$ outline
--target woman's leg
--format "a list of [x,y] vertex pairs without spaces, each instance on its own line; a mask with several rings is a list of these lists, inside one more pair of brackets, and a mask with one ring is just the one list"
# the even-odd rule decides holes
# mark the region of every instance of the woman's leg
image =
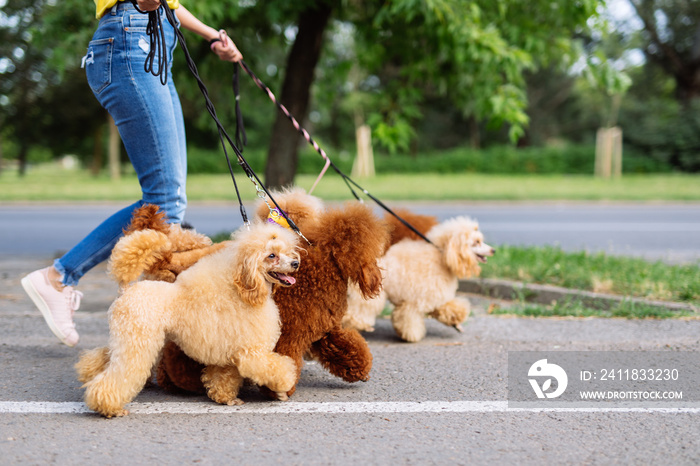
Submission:
[[[167,44],[169,84],[163,86],[159,78],[144,71],[144,64],[149,47],[149,40],[146,33],[147,15],[137,13],[130,2],[120,2],[103,17],[89,45],[85,61],[86,72],[89,84],[99,102],[114,118],[130,159],[136,171],[142,191],[142,199],[110,216],[67,253],[55,261],[53,267],[34,272],[21,280],[24,288],[41,311],[54,334],[65,344],[73,347],[79,339],[71,316],[79,305],[81,294],[71,289],[87,271],[107,259],[125,227],[129,224],[133,210],[146,203],[158,204],[165,212],[171,222],[181,222],[187,205],[185,190],[186,166],[186,148],[182,112],[170,71],[173,51],[176,45],[174,31],[161,11]],[[60,278],[58,284],[55,279],[57,274]]]
[[[93,57],[93,62],[88,58],[86,69],[89,83],[98,100],[113,117],[129,157],[136,171],[142,191],[141,200],[115,213],[101,224],[65,255],[53,264],[62,277],[62,284],[74,286],[87,271],[108,258],[113,247],[130,221],[133,210],[148,202],[162,207],[170,222],[181,223],[187,203],[185,191],[186,167],[186,150],[183,118],[179,100],[170,75],[167,86],[161,85],[160,78],[144,71],[144,64],[149,45],[146,29],[147,15],[137,13],[130,2],[118,3],[117,12],[113,9],[102,18],[88,50],[88,57]],[[176,44],[173,29],[163,16],[163,24],[169,49],[168,68],[172,62],[172,51]]]

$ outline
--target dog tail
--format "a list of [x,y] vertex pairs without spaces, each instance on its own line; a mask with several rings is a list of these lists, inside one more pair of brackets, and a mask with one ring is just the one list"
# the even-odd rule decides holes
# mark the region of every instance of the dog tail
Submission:
[[159,206],[152,204],[145,204],[134,211],[132,217],[130,225],[124,230],[124,234],[127,235],[136,231],[147,230],[155,230],[167,234],[169,230],[170,226],[167,222],[165,212],[160,210]]
[[112,251],[109,261],[109,272],[115,279],[121,288],[136,280],[145,272],[149,270],[160,261],[167,261],[172,253],[172,244],[166,234],[155,230],[144,230],[140,231],[134,231],[119,240]]
[[[399,208],[394,210],[396,214],[414,227],[418,231],[424,235],[435,226],[439,223],[436,216],[423,215],[415,213],[409,210]],[[390,241],[390,245],[396,244],[402,240],[408,238],[412,240],[421,240],[422,238],[393,216],[387,213],[384,218],[388,225],[391,234]]]

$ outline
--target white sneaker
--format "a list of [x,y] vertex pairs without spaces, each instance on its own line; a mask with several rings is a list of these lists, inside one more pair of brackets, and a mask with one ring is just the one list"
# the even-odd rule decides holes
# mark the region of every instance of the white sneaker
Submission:
[[83,294],[67,285],[60,293],[51,285],[48,275],[49,267],[32,272],[20,280],[23,288],[42,314],[50,329],[61,342],[71,347],[76,345],[80,339],[73,321],[74,311],[78,309]]

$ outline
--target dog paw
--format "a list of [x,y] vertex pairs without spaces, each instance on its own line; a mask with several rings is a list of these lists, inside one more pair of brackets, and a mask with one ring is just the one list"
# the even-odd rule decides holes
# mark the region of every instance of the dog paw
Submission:
[[275,392],[275,395],[278,401],[288,401],[289,399],[289,397],[286,392]]
[[129,411],[125,409],[121,409],[121,410],[106,412],[101,413],[105,418],[110,419],[114,417],[121,417],[125,416],[129,414]]
[[215,393],[210,391],[207,396],[213,401],[219,404],[232,406],[235,405],[240,405],[244,403],[242,400],[235,395],[230,394],[220,393],[221,392]]
[[293,389],[296,383],[297,371],[296,365],[292,359],[286,356],[282,356],[278,368],[275,379],[266,384],[270,390],[276,393],[288,392]]

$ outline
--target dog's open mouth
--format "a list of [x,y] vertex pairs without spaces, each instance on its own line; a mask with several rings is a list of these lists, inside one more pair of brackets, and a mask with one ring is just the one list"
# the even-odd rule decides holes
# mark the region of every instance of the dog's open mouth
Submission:
[[479,263],[487,263],[487,259],[488,260],[486,256],[478,254],[475,254],[476,258]]
[[279,272],[268,272],[268,275],[277,283],[283,286],[292,286],[296,282],[295,278]]

